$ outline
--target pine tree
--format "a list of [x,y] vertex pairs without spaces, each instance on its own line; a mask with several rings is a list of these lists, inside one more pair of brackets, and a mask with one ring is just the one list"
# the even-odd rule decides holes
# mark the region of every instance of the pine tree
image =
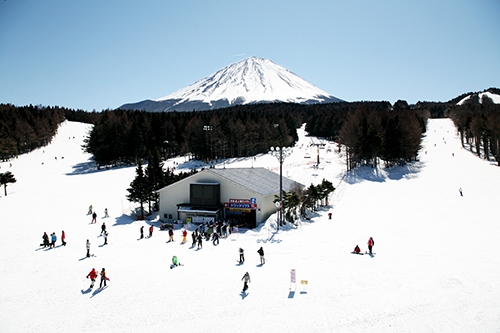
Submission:
[[4,173],[0,173],[0,185],[3,185],[4,187],[4,192],[5,196],[7,196],[7,192],[6,188],[8,183],[14,183],[17,181],[14,176],[10,171],[8,171]]
[[130,195],[127,195],[127,199],[131,201],[140,203],[141,211],[141,216],[144,217],[144,203],[148,200],[150,192],[148,190],[148,186],[147,179],[144,173],[142,166],[142,160],[138,159],[136,171],[136,177],[130,184],[130,188],[127,189]]
[[146,170],[146,175],[148,187],[149,197],[148,199],[150,212],[151,210],[151,202],[157,203],[159,195],[156,191],[164,187],[165,185],[165,181],[163,173],[163,163],[159,151],[155,148],[152,153],[149,152],[148,164]]

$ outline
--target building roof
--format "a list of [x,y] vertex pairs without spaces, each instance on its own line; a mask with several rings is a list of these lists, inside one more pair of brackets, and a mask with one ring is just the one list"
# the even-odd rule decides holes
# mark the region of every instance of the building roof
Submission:
[[[218,169],[214,168],[205,170],[207,172],[214,174],[223,179],[247,189],[248,190],[259,194],[263,196],[273,195],[279,193],[280,175],[274,172],[264,168],[230,168]],[[286,191],[290,191],[298,187],[303,189],[304,185],[283,176],[282,181],[282,188]]]
[[[266,196],[275,194],[279,194],[279,190],[280,178],[279,174],[264,168],[226,168],[222,169],[213,168],[209,169],[206,169],[197,174],[188,177],[179,181],[180,182],[188,182],[193,177],[202,173],[210,173],[218,177],[226,180],[250,191],[258,194],[262,196]],[[283,176],[282,181],[283,190],[290,191],[298,187],[303,189],[304,185]],[[167,188],[173,185],[173,184],[164,187]],[[161,192],[164,188],[157,191]]]

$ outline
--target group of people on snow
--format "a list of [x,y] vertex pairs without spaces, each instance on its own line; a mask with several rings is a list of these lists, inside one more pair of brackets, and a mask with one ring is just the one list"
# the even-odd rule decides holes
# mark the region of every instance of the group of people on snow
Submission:
[[[373,254],[372,251],[373,247],[375,244],[373,237],[370,237],[367,244],[368,246],[369,253],[370,255]],[[357,244],[353,252],[354,253],[359,254],[362,252]]]
[[[92,289],[94,286],[96,278],[97,280],[98,275],[94,267],[92,270],[86,275],[87,279],[90,278],[91,282],[89,289]],[[105,267],[104,269],[103,267],[101,271],[99,274],[101,279],[100,280],[100,284],[99,288],[103,288],[103,284],[105,288],[106,286],[106,281],[109,281],[109,279],[106,275]]]
[[[55,232],[54,232],[50,235],[50,239],[46,232],[43,233],[42,238],[43,242],[39,245],[42,246],[44,248],[48,247],[49,248],[55,248],[55,246],[57,239]],[[60,245],[66,246],[65,235],[64,229],[61,234],[61,240],[62,244]]]

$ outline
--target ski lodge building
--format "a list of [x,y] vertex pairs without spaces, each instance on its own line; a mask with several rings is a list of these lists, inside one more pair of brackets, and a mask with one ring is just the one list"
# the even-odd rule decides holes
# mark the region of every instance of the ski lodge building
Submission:
[[[159,208],[160,218],[163,222],[170,223],[181,221],[185,223],[197,223],[214,222],[220,220],[229,220],[236,224],[253,228],[264,221],[277,210],[274,201],[275,195],[279,195],[280,175],[265,168],[231,168],[217,169],[213,168],[204,170],[159,190]],[[288,178],[282,177],[282,187],[285,192],[298,188],[302,189],[305,186]]]

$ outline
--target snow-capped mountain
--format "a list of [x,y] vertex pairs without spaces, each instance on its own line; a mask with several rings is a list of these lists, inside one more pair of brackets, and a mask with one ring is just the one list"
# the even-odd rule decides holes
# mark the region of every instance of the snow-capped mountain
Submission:
[[306,104],[337,102],[341,100],[316,87],[285,68],[276,64],[270,60],[255,57],[251,57],[230,65],[205,78],[171,94],[156,100],[147,100],[135,103],[121,105],[120,109],[131,109],[151,111],[178,111],[207,110],[243,104],[274,102],[286,102]]

